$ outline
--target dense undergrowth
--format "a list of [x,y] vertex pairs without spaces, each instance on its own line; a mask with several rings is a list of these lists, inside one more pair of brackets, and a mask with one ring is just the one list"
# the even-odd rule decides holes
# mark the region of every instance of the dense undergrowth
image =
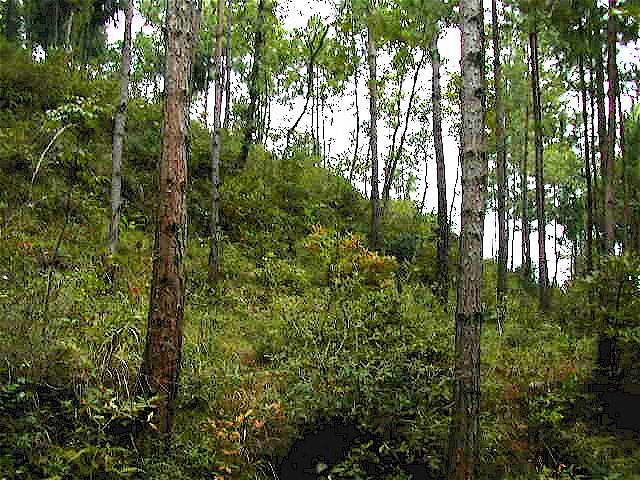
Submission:
[[[222,192],[224,232],[223,277],[214,287],[207,282],[208,132],[195,120],[192,126],[190,175],[187,320],[176,431],[170,449],[159,448],[153,432],[153,401],[137,397],[136,380],[143,349],[151,263],[155,166],[159,153],[160,107],[137,99],[131,103],[126,156],[122,249],[113,259],[105,253],[110,137],[116,87],[109,82],[91,81],[66,67],[63,56],[37,65],[5,46],[0,46],[1,60],[15,65],[0,72],[0,363],[0,479],[182,479],[274,478],[291,445],[319,425],[350,425],[357,434],[330,468],[332,478],[410,478],[412,465],[429,478],[442,478],[452,386],[453,303],[441,307],[430,291],[435,278],[434,218],[417,214],[410,202],[393,202],[385,223],[385,253],[374,253],[366,248],[367,201],[336,172],[318,167],[303,150],[285,159],[256,147],[244,172],[224,172]],[[553,311],[543,315],[536,309],[533,289],[513,276],[505,325],[502,332],[488,314],[483,337],[482,478],[640,478],[640,450],[637,438],[609,428],[593,390],[598,332],[618,337],[623,366],[637,365],[638,325],[638,261],[624,256],[591,277],[554,294]],[[227,134],[221,162],[228,165],[239,150],[236,137]],[[487,263],[486,311],[493,311],[494,267]],[[626,391],[638,386],[637,371],[627,367]],[[69,124],[45,156],[40,156],[56,133]],[[591,303],[599,309],[590,316]]]

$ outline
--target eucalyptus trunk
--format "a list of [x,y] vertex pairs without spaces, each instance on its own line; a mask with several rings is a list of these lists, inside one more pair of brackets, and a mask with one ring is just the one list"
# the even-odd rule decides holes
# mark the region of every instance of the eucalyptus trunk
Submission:
[[120,213],[122,202],[121,196],[122,192],[122,162],[129,95],[129,89],[132,55],[131,51],[132,35],[132,23],[134,12],[133,0],[127,0],[125,15],[125,25],[120,78],[120,93],[118,107],[115,117],[112,150],[112,173],[111,196],[111,218],[109,234],[109,249],[112,255],[116,252],[119,241],[119,235]]
[[482,2],[478,0],[462,0],[460,4],[460,15],[462,35],[462,78],[463,168],[462,176],[463,192],[461,216],[460,263],[456,317],[454,405],[450,429],[448,452],[448,480],[473,480],[479,476],[480,407],[480,344],[483,315],[482,296],[484,216],[487,184],[487,161],[484,138],[486,85],[484,67],[484,31]]
[[145,394],[160,397],[156,404],[158,410],[157,427],[160,432],[168,437],[172,431],[176,408],[183,337],[183,324],[185,305],[185,271],[184,260],[186,252],[187,230],[187,215],[186,200],[188,149],[188,107],[190,95],[190,78],[194,48],[198,33],[197,2],[192,0],[168,0],[166,11],[166,59],[162,149],[159,165],[159,187],[157,221],[153,260],[153,273],[151,286],[147,336],[141,373],[140,386]]

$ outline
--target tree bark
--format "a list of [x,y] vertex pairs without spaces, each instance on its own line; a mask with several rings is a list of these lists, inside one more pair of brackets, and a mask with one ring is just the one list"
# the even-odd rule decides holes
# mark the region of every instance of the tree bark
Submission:
[[118,106],[115,117],[112,150],[112,173],[111,196],[111,218],[109,234],[109,249],[112,255],[116,252],[119,240],[120,213],[122,202],[121,196],[122,186],[122,161],[129,94],[129,89],[132,55],[131,51],[132,35],[132,23],[134,12],[133,0],[127,0],[125,15],[125,22],[120,79],[120,94]]
[[582,105],[582,116],[584,132],[584,146],[585,168],[585,173],[587,192],[587,210],[586,241],[586,273],[590,274],[593,268],[593,201],[592,178],[590,164],[590,154],[589,131],[587,104],[587,91],[585,82],[584,61],[584,55],[579,56],[579,70]]
[[371,170],[371,212],[372,218],[371,223],[370,242],[372,250],[378,250],[381,246],[381,224],[382,210],[379,195],[379,184],[377,138],[377,119],[378,115],[377,100],[377,49],[372,28],[370,25],[367,30],[367,56],[370,76],[369,81],[370,111],[370,148]]
[[159,168],[158,216],[153,259],[153,274],[151,286],[147,336],[140,381],[141,389],[148,395],[159,395],[157,429],[168,438],[172,431],[176,407],[183,336],[183,323],[185,304],[185,273],[184,262],[186,247],[186,194],[188,154],[188,106],[190,95],[190,75],[198,27],[196,2],[189,0],[168,0],[166,12],[166,60],[162,150]]
[[497,191],[498,229],[498,267],[497,290],[497,301],[498,319],[501,324],[504,320],[507,288],[508,232],[506,221],[506,205],[507,189],[506,166],[505,118],[504,106],[502,95],[502,71],[500,56],[500,28],[498,20],[497,1],[492,0],[492,22],[493,30],[494,72],[496,123]]
[[436,293],[442,304],[446,305],[448,299],[449,285],[449,227],[446,179],[446,172],[442,132],[442,116],[440,76],[440,55],[438,45],[439,35],[435,34],[430,45],[432,64],[432,76],[433,134],[437,174],[438,208],[438,214],[437,218],[438,226],[437,254],[438,258],[438,283]]
[[540,91],[538,40],[537,29],[535,27],[530,34],[531,64],[531,75],[534,117],[535,137],[536,194],[536,208],[538,227],[538,243],[539,255],[538,278],[539,302],[541,310],[546,311],[549,305],[549,282],[546,252],[546,231],[544,176],[543,141],[541,96]]
[[212,212],[211,216],[210,249],[208,270],[209,281],[214,284],[220,276],[220,254],[221,231],[220,226],[220,163],[221,141],[221,118],[223,94],[223,84],[221,59],[222,59],[225,13],[224,0],[218,0],[217,11],[218,23],[216,27],[216,44],[214,58],[214,74],[215,90],[214,119],[211,150],[212,180]]
[[463,0],[460,5],[460,14],[462,37],[462,110],[464,159],[462,176],[463,192],[460,242],[460,263],[456,320],[456,335],[454,407],[450,430],[448,453],[448,480],[471,480],[478,478],[479,468],[480,370],[480,344],[483,315],[482,298],[484,213],[486,200],[487,176],[487,161],[484,136],[485,118],[484,28],[482,2],[478,0]]
[[607,134],[607,148],[606,167],[605,190],[605,249],[607,254],[613,254],[615,245],[615,156],[616,134],[616,97],[617,75],[616,53],[617,43],[616,21],[614,11],[617,7],[617,0],[609,0],[609,8],[607,30],[607,44],[608,94],[609,112]]
[[252,67],[249,79],[249,106],[246,114],[244,134],[240,156],[236,168],[243,168],[246,164],[251,146],[255,141],[257,125],[257,116],[259,97],[259,90],[258,86],[260,70],[262,67],[262,61],[265,39],[263,30],[265,19],[265,0],[259,0],[257,14]]

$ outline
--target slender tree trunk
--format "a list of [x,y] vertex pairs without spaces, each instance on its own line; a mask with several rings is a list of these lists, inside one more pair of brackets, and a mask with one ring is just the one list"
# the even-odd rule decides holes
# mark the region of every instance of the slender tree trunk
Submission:
[[401,103],[404,79],[404,72],[402,72],[397,75],[398,86],[396,100],[396,115],[395,124],[393,129],[391,146],[390,148],[388,157],[385,162],[384,167],[384,180],[382,197],[386,203],[389,194],[387,191],[387,184],[392,184],[391,174],[390,176],[391,166],[395,157],[395,153],[397,134],[401,124]]
[[378,186],[379,178],[378,168],[377,133],[377,119],[378,115],[377,100],[377,49],[371,25],[367,30],[367,56],[370,76],[369,81],[370,111],[370,148],[371,170],[371,212],[372,218],[371,223],[370,242],[372,250],[378,250],[381,246],[381,225],[382,209],[380,203]]
[[529,204],[528,199],[528,155],[529,133],[529,103],[527,98],[527,103],[525,111],[524,150],[521,165],[521,185],[522,217],[521,221],[522,225],[522,255],[523,277],[526,282],[531,280],[532,269],[530,229],[530,223],[528,209]]
[[223,125],[224,130],[228,130],[230,121],[231,103],[231,68],[232,46],[232,25],[231,21],[232,5],[233,0],[227,0],[227,23],[225,51],[225,111]]
[[[599,191],[598,182],[596,152],[597,151],[595,122],[596,114],[596,92],[593,75],[593,69],[590,64],[589,75],[589,80],[590,86],[589,90],[590,102],[590,145],[592,188],[591,202],[592,214],[592,229],[593,233],[592,248],[592,253],[598,244],[598,233],[599,229],[596,227],[600,224],[599,217],[597,197],[597,192]],[[589,59],[591,64],[591,59]]]
[[[358,158],[359,147],[360,129],[361,125],[360,118],[360,113],[358,95],[359,62],[356,61],[354,76],[354,88],[355,110],[356,118],[355,141],[354,152],[349,174],[349,182],[353,184],[353,177]],[[357,57],[357,53],[355,45],[355,35],[352,36],[353,52],[354,57]]]
[[504,130],[505,126],[505,115],[502,94],[502,77],[500,55],[500,28],[498,20],[497,1],[492,0],[493,49],[494,53],[494,72],[496,123],[497,182],[498,236],[498,264],[497,299],[498,321],[503,323],[504,319],[507,288],[508,234],[506,219],[506,204],[507,188],[506,165],[506,146]]
[[484,31],[482,2],[478,0],[463,0],[460,5],[460,14],[462,37],[462,108],[464,160],[462,177],[463,190],[460,243],[460,263],[456,320],[456,345],[454,379],[454,407],[450,430],[448,453],[448,480],[472,480],[478,478],[479,471],[480,409],[480,344],[483,315],[482,298],[482,254],[487,177],[487,162],[484,133],[485,125],[485,99],[486,91],[484,65]]
[[[316,97],[314,93],[315,89],[315,60],[322,49],[330,26],[327,26],[321,35],[317,45],[314,47],[310,47],[309,56],[307,63],[307,90],[305,102],[303,109],[292,126],[287,132],[286,145],[286,149],[289,148],[291,138],[295,130],[307,111],[310,101],[312,101],[311,116],[311,126],[312,136],[314,136],[315,113]],[[315,38],[314,40],[311,45],[315,45]]]
[[249,79],[249,106],[246,114],[244,135],[239,162],[236,168],[243,168],[246,164],[251,146],[255,141],[257,126],[257,117],[259,97],[259,77],[262,66],[262,61],[265,39],[264,35],[265,11],[265,0],[259,0],[257,15],[252,68]]
[[202,115],[202,121],[206,129],[208,129],[208,124],[209,102],[210,78],[210,69],[207,65],[206,72],[204,90],[204,109]]
[[[397,166],[401,158],[412,113],[417,91],[417,84],[418,78],[426,59],[424,52],[414,73],[412,88],[406,113],[403,131],[401,135],[399,144],[397,149],[395,149],[395,137],[396,133],[394,130],[394,136],[392,143],[390,162],[386,169],[385,182],[383,188],[383,197],[384,201],[383,208],[383,216],[386,209],[390,196],[390,192],[394,178]],[[400,113],[400,102],[398,102],[398,112]],[[398,125],[400,125],[400,114],[398,120]]]
[[71,36],[73,29],[73,23],[75,14],[75,10],[71,10],[65,26],[65,35],[64,46],[67,51],[70,52],[72,51]]
[[579,59],[579,65],[580,83],[582,103],[582,116],[584,132],[584,145],[585,173],[587,192],[587,207],[586,242],[586,270],[587,274],[591,273],[593,266],[593,201],[592,180],[590,164],[590,150],[587,105],[587,95],[585,82],[584,63],[584,57],[581,55]]
[[183,336],[183,322],[185,303],[185,275],[184,262],[186,246],[186,194],[188,154],[188,104],[190,96],[190,75],[198,27],[196,2],[187,0],[168,0],[166,15],[166,62],[162,152],[159,168],[158,220],[155,241],[147,336],[140,381],[142,390],[148,395],[161,395],[158,405],[158,430],[167,436],[171,435],[176,406]]
[[[600,164],[600,175],[602,179],[601,187],[599,191],[599,207],[596,209],[600,211],[599,218],[599,224],[600,236],[599,249],[602,253],[605,249],[605,233],[606,229],[605,224],[605,194],[604,194],[606,179],[607,151],[607,125],[604,86],[604,72],[602,51],[598,45],[598,53],[594,61],[596,73],[596,99],[598,123],[599,150]],[[598,177],[594,171],[594,178]]]
[[425,172],[424,175],[424,190],[419,209],[419,214],[423,214],[424,207],[425,205],[428,187],[428,183],[427,179],[428,173],[428,157],[426,149],[425,148],[424,157]]
[[619,124],[620,146],[622,162],[622,177],[623,199],[623,223],[624,227],[623,244],[624,251],[627,251],[631,245],[631,209],[630,190],[628,164],[628,160],[626,152],[625,137],[625,116],[622,108],[621,97],[622,93],[620,88],[618,88],[617,98],[619,117]]
[[210,249],[208,269],[209,282],[214,283],[219,279],[221,262],[220,249],[221,236],[220,221],[220,195],[219,191],[220,181],[221,123],[221,118],[223,95],[223,78],[221,64],[223,44],[225,13],[224,0],[217,0],[217,13],[218,23],[216,27],[216,44],[214,58],[214,75],[215,89],[214,120],[211,149],[212,181],[212,206],[210,240]]
[[536,206],[538,226],[539,270],[538,284],[540,308],[545,312],[549,305],[549,282],[546,252],[546,231],[544,176],[543,144],[542,113],[540,87],[538,41],[538,35],[535,26],[534,29],[530,34],[531,54],[531,72],[535,133],[536,191]]
[[557,278],[558,276],[558,269],[559,265],[560,253],[558,247],[558,232],[557,209],[557,187],[555,183],[553,185],[553,196],[554,218],[554,257],[555,261],[554,270],[554,275],[552,285],[557,288],[558,284]]
[[437,295],[441,302],[446,305],[448,299],[449,285],[449,222],[447,212],[448,205],[447,200],[446,175],[442,131],[441,87],[440,82],[440,55],[438,47],[438,34],[433,37],[430,47],[432,62],[432,91],[433,125],[433,135],[436,161],[437,175],[438,205],[438,238],[437,242],[438,262],[438,277]]
[[615,244],[615,156],[616,134],[616,97],[617,75],[616,52],[617,44],[616,19],[615,21],[614,11],[617,7],[617,0],[609,0],[609,9],[607,29],[607,43],[608,89],[609,113],[607,134],[607,146],[605,192],[605,252],[613,255]]
[[510,252],[511,256],[511,262],[510,269],[513,273],[515,262],[515,238],[517,217],[516,212],[517,190],[517,175],[515,167],[513,167],[512,172],[513,173],[511,181],[512,189],[512,195],[511,193],[512,201],[511,215],[512,219],[511,244]]
[[115,117],[112,150],[112,174],[111,197],[111,219],[109,235],[109,248],[112,255],[116,252],[119,240],[120,211],[122,202],[121,198],[122,182],[122,161],[129,94],[129,89],[131,65],[131,57],[132,23],[134,12],[133,0],[128,0],[125,12],[125,25],[120,78],[120,95],[118,107]]

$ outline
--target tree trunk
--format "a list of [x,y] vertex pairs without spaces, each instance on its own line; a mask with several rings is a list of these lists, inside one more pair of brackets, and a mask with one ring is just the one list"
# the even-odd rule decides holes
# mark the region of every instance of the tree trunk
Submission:
[[618,88],[617,98],[619,117],[619,124],[620,146],[622,163],[622,177],[623,199],[623,223],[624,227],[623,244],[624,251],[627,251],[631,245],[631,203],[628,161],[626,152],[625,137],[625,116],[622,108],[621,97],[622,93],[620,88]]
[[522,267],[523,277],[526,282],[531,281],[532,267],[531,253],[530,224],[528,209],[528,155],[529,133],[529,102],[527,98],[527,103],[525,111],[524,146],[524,150],[521,165],[521,185],[522,217],[521,221],[522,225]]
[[307,111],[310,100],[313,100],[311,112],[311,125],[312,135],[315,136],[315,129],[314,125],[315,121],[315,111],[316,95],[314,95],[315,63],[316,58],[323,48],[326,37],[329,30],[329,26],[327,26],[322,33],[317,45],[315,47],[315,37],[310,46],[309,57],[307,63],[307,90],[305,102],[303,109],[292,126],[287,132],[286,143],[286,151],[289,148],[292,135]]
[[607,29],[607,42],[608,90],[609,113],[607,133],[607,148],[606,167],[605,190],[605,252],[613,255],[615,244],[615,156],[616,134],[616,97],[617,75],[616,52],[617,44],[616,19],[615,21],[614,11],[617,7],[617,0],[609,0],[609,9]]
[[171,436],[176,407],[183,335],[183,321],[185,305],[185,273],[184,262],[186,247],[186,194],[188,154],[188,103],[190,95],[190,78],[194,47],[198,30],[196,2],[187,0],[168,0],[166,12],[166,60],[162,152],[159,167],[158,217],[153,258],[153,274],[151,286],[147,336],[140,381],[142,390],[149,396],[159,395],[157,428],[163,434]]
[[531,75],[535,132],[535,156],[536,178],[536,207],[538,227],[539,271],[538,283],[540,308],[544,311],[549,307],[549,281],[546,254],[546,231],[544,177],[543,142],[542,115],[540,88],[538,40],[537,29],[535,28],[530,34],[531,62]]
[[438,47],[438,34],[433,37],[430,47],[432,60],[432,94],[433,116],[433,135],[436,161],[438,200],[438,238],[437,242],[438,262],[438,283],[436,293],[442,304],[446,304],[448,299],[449,285],[449,224],[447,212],[448,207],[447,198],[446,175],[442,131],[442,118],[440,72],[440,55]]
[[[594,61],[596,73],[596,99],[598,123],[599,150],[600,164],[600,175],[602,179],[601,188],[598,193],[600,194],[598,210],[599,210],[599,223],[600,235],[599,250],[604,252],[605,234],[606,229],[605,224],[605,216],[604,187],[606,174],[607,154],[607,125],[604,86],[604,73],[602,53],[598,45],[598,53]],[[594,178],[597,178],[597,174],[594,170]]]
[[585,168],[585,173],[587,192],[587,214],[586,237],[586,270],[587,274],[591,273],[593,266],[593,201],[592,180],[590,164],[590,155],[589,132],[587,105],[587,96],[585,80],[584,65],[584,58],[582,54],[579,58],[579,66],[580,82],[582,105],[582,116],[584,132],[584,146]]
[[424,177],[424,189],[423,194],[418,212],[419,215],[423,214],[424,207],[425,205],[428,188],[428,184],[427,180],[428,174],[428,155],[426,150],[425,148],[424,155],[424,164],[425,168]]
[[507,189],[506,166],[506,146],[504,130],[505,126],[505,115],[502,94],[502,77],[500,55],[500,29],[498,21],[497,0],[492,0],[493,47],[494,55],[494,77],[496,120],[497,190],[498,228],[498,264],[497,299],[498,321],[502,323],[504,321],[507,286],[508,239],[508,233],[506,221],[506,203]]
[[232,2],[234,0],[227,0],[227,26],[225,48],[225,110],[223,126],[224,130],[228,130],[230,121],[231,103],[231,67],[232,45],[231,24]]
[[349,182],[353,184],[353,177],[358,158],[360,131],[361,122],[360,121],[360,113],[358,95],[359,90],[358,88],[359,66],[359,61],[356,47],[355,34],[352,34],[352,53],[356,61],[354,73],[354,88],[355,110],[356,118],[355,141],[354,152],[352,161],[349,172]]
[[220,219],[220,196],[219,192],[220,180],[221,123],[221,118],[223,94],[223,83],[221,63],[223,44],[225,12],[224,5],[224,0],[218,0],[217,11],[218,23],[216,27],[216,44],[214,58],[214,74],[215,90],[214,119],[211,152],[212,178],[212,212],[211,216],[210,249],[208,270],[209,281],[215,284],[220,274],[220,244],[221,240]]
[[112,174],[111,197],[111,220],[109,234],[109,248],[112,255],[116,252],[119,240],[120,211],[122,202],[121,198],[122,182],[122,161],[129,94],[130,73],[132,56],[131,52],[132,32],[132,23],[134,12],[133,0],[128,0],[125,12],[125,25],[120,78],[120,94],[118,107],[115,117],[112,150]]
[[371,170],[371,212],[372,218],[371,222],[370,243],[372,250],[378,250],[381,246],[381,225],[382,209],[380,203],[378,186],[379,178],[378,168],[377,135],[377,119],[378,115],[377,102],[377,49],[371,25],[367,30],[368,39],[367,44],[367,56],[370,76],[369,83],[370,109],[370,148]]
[[593,234],[592,247],[592,251],[597,248],[598,242],[598,232],[599,218],[597,198],[598,186],[597,164],[596,157],[596,131],[595,127],[596,109],[596,91],[594,83],[592,66],[590,64],[589,73],[589,80],[590,86],[589,90],[590,102],[590,147],[592,188],[591,202],[592,214],[592,228]]
[[479,471],[480,367],[480,345],[483,314],[482,297],[484,213],[486,200],[487,176],[487,162],[484,133],[485,125],[485,97],[486,91],[484,67],[484,31],[482,2],[478,0],[463,0],[460,5],[460,14],[462,37],[462,111],[464,160],[462,177],[463,193],[461,214],[460,263],[456,320],[456,330],[454,407],[450,430],[448,453],[448,480],[472,480],[478,478]]
[[244,136],[239,161],[235,168],[243,168],[246,164],[248,157],[249,151],[255,140],[257,125],[257,117],[259,97],[259,89],[258,85],[264,47],[264,34],[265,0],[259,0],[257,15],[252,68],[249,79],[249,105],[245,119],[245,123]]
[[[417,91],[417,82],[421,71],[426,59],[424,52],[414,73],[410,96],[406,113],[403,131],[401,135],[399,144],[397,150],[395,147],[395,139],[396,133],[394,130],[390,158],[390,162],[387,166],[385,174],[385,182],[383,186],[383,196],[384,201],[383,208],[383,216],[386,211],[390,196],[390,192],[394,178],[397,166],[400,161],[404,146]],[[400,100],[398,103],[398,127],[400,124]]]

